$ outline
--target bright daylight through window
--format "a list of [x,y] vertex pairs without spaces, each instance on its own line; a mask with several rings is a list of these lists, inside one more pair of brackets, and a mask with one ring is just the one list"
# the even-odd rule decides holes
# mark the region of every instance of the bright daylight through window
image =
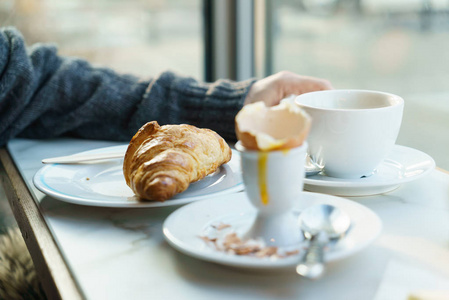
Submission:
[[144,0],[114,1],[102,0],[98,1],[78,0],[2,0],[0,4],[0,26],[16,26],[23,34],[28,44],[43,42],[57,43],[60,54],[84,58],[93,63],[110,67],[120,72],[132,73],[141,76],[150,76],[169,69],[201,79],[203,74],[202,2],[201,0]]
[[449,110],[449,91],[447,82],[449,77],[449,11],[449,2],[444,0],[381,0],[301,0],[277,0],[266,2],[270,5],[272,44],[272,72],[287,69],[296,72],[330,79],[335,88],[363,89],[378,90],[397,94],[404,98],[405,102],[403,122],[397,143],[424,151],[434,157],[438,166],[449,170],[449,157],[446,152],[449,147],[449,135],[447,134]]

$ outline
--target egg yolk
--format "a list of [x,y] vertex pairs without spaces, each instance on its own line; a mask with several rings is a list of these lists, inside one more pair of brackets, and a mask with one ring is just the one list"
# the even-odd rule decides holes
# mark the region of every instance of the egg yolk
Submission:
[[268,205],[269,201],[269,198],[267,188],[267,168],[268,152],[260,151],[258,157],[258,176],[260,193],[261,201],[264,205]]

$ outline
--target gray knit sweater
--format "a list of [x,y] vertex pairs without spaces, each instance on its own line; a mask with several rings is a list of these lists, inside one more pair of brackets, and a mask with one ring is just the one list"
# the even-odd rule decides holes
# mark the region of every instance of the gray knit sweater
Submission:
[[4,145],[8,140],[15,137],[36,138],[50,138],[64,135],[84,138],[120,141],[129,141],[135,132],[146,122],[156,120],[160,125],[185,123],[214,130],[228,140],[235,140],[234,117],[241,108],[248,91],[254,80],[239,82],[222,80],[212,83],[203,83],[188,77],[183,77],[171,72],[165,72],[156,77],[143,79],[130,75],[118,74],[109,69],[94,67],[84,60],[73,58],[58,56],[56,47],[51,45],[37,44],[28,49],[20,32],[13,28],[0,28],[0,146]]

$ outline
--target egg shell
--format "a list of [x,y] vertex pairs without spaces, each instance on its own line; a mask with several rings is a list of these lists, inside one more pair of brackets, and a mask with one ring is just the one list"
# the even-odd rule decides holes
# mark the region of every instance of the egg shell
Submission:
[[[267,108],[263,102],[257,102],[245,106],[237,115],[235,119],[235,128],[237,137],[245,148],[251,150],[268,151],[288,149],[300,146],[306,140],[311,124],[311,118],[307,113],[294,103],[288,102],[282,102],[279,105]],[[262,144],[262,139],[266,144]]]

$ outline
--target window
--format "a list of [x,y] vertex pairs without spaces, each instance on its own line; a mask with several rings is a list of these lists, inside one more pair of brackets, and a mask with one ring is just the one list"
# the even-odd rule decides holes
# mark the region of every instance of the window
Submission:
[[136,74],[142,76],[150,76],[169,69],[201,79],[204,71],[202,20],[202,0],[98,0],[94,1],[84,0],[2,0],[0,4],[0,14],[1,26],[16,26],[23,34],[28,44],[40,42],[57,43],[61,55],[75,56],[84,58],[95,64],[111,67],[119,72]]
[[269,0],[254,2],[257,4],[263,2],[265,6],[267,25],[266,33],[272,43],[266,44],[266,71],[273,73],[285,69],[300,73],[329,79],[333,83],[335,88],[365,89],[378,90],[398,94],[405,99],[405,107],[403,121],[397,143],[424,151],[434,157],[438,166],[449,169],[449,157],[446,152],[449,147],[449,136],[446,132],[449,127],[449,17],[449,2],[444,0],[394,0],[388,1],[366,0]]

